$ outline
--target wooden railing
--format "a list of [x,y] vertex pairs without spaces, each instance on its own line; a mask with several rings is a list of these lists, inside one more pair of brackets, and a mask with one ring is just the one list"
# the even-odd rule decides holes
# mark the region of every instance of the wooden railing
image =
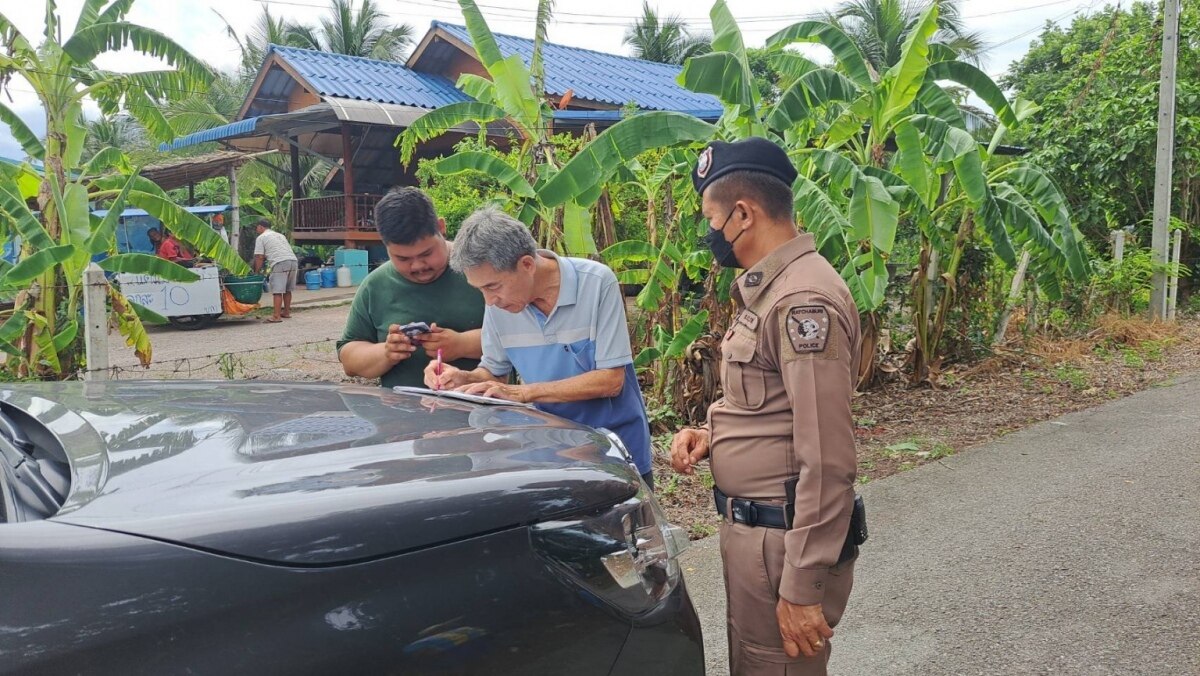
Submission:
[[293,232],[355,231],[374,231],[374,208],[381,196],[369,194],[355,194],[350,196],[353,201],[354,217],[347,227],[347,195],[337,195],[293,200],[291,209]]

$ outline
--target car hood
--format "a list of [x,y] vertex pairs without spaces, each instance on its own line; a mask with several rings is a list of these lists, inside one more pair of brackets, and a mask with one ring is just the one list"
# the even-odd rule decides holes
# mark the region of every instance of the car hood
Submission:
[[71,460],[74,484],[55,521],[143,536],[259,561],[300,566],[318,566],[364,561],[621,502],[637,492],[637,474],[603,434],[528,407],[483,405],[359,386],[252,382],[138,381],[4,385],[0,399],[29,412],[59,436]]

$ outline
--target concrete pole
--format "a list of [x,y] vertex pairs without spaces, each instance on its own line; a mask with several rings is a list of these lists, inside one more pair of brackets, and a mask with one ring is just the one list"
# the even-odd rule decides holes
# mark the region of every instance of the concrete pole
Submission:
[[1173,234],[1173,246],[1172,259],[1173,265],[1170,274],[1170,280],[1167,317],[1168,321],[1174,321],[1175,319],[1181,262],[1182,229],[1176,229]]
[[1174,145],[1176,70],[1178,43],[1179,0],[1164,0],[1164,15],[1162,57],[1160,79],[1158,124],[1153,217],[1153,230],[1151,252],[1156,269],[1153,274],[1150,314],[1152,320],[1165,319],[1167,307],[1167,276],[1163,267],[1168,259],[1168,229],[1171,210],[1173,154]]
[[93,261],[85,270],[83,277],[84,292],[83,296],[86,370],[84,376],[85,380],[109,380],[109,364],[107,290],[107,282],[103,270]]
[[1119,229],[1113,232],[1114,247],[1113,248],[1113,258],[1115,262],[1119,264],[1123,261],[1126,233],[1124,229]]
[[240,217],[237,176],[237,167],[231,166],[228,171],[228,177],[230,193],[231,217],[230,245],[240,256],[240,238],[241,234]]

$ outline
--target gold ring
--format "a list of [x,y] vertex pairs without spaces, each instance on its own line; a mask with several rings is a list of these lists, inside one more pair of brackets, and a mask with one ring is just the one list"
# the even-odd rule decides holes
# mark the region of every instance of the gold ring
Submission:
[[823,647],[823,641],[819,639],[815,642],[815,648],[819,648]]

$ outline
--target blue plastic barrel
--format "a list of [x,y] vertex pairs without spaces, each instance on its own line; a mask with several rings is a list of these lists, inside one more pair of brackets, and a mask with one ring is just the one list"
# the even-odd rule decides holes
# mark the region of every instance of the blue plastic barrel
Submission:
[[320,286],[323,288],[331,288],[336,287],[337,278],[336,275],[336,269],[331,267],[322,267],[320,270]]
[[305,282],[307,290],[316,290],[321,288],[321,273],[317,270],[310,270],[305,273]]

